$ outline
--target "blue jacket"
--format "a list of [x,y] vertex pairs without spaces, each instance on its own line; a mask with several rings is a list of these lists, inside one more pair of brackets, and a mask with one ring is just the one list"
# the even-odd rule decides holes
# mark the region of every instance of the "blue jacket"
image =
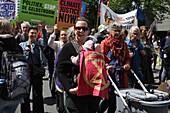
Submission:
[[[39,59],[40,59],[41,66],[45,67],[43,66],[45,66],[47,62],[43,53],[43,48],[44,50],[46,43],[47,45],[47,41],[48,39],[46,34],[46,30],[42,30],[43,32],[43,36],[42,34],[43,37],[42,38],[38,40],[38,38],[32,45],[32,49],[34,53],[37,57]],[[30,47],[29,40],[25,42],[21,42],[19,45],[22,47],[23,53],[23,55],[26,56],[27,61],[28,60],[30,53]]]
[[127,43],[129,49],[129,53],[133,53],[133,57],[132,55],[130,65],[131,68],[137,75],[140,74],[140,64],[142,59],[142,55],[140,54],[140,50],[144,50],[142,43],[138,40],[137,42],[137,46],[136,49],[134,48],[130,40],[128,38]]

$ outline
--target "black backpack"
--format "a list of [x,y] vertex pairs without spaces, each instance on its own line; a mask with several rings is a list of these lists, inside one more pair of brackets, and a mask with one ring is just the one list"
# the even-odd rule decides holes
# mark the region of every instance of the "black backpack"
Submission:
[[170,46],[167,46],[163,48],[162,53],[163,61],[166,66],[170,67]]
[[9,52],[6,51],[2,53],[1,60],[1,71],[0,76],[1,80],[4,79],[4,82],[1,81],[0,88],[0,98],[3,98],[5,100],[9,100],[9,101],[13,100],[17,100],[21,98],[24,98],[28,96],[30,91],[30,71],[29,66],[26,60],[25,56],[16,52]]

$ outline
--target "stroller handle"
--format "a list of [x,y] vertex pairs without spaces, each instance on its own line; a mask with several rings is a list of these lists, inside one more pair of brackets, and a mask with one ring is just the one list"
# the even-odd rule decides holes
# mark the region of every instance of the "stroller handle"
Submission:
[[133,75],[134,75],[137,80],[137,81],[140,85],[144,91],[145,93],[149,93],[141,81],[137,76],[131,68],[130,70]]
[[114,87],[116,91],[120,97],[125,107],[125,110],[126,108],[128,112],[131,113],[132,113],[124,98],[123,97],[115,83],[113,81],[109,74],[108,73],[108,77],[111,83]]

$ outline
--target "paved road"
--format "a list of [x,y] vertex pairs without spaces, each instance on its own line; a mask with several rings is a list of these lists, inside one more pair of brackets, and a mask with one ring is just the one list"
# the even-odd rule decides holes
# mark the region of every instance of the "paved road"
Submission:
[[[51,98],[51,96],[48,83],[49,83],[48,80],[47,76],[46,76],[43,81],[43,85],[44,85],[43,89],[44,103],[44,107],[45,113],[58,113],[56,109],[56,103],[55,99]],[[158,83],[159,83],[159,79],[158,78],[159,74],[160,66],[158,66],[157,65],[156,70],[153,71],[154,73],[155,82]],[[19,105],[15,113],[20,113],[20,105]],[[169,113],[170,113],[170,108],[168,112]]]
[[[56,109],[56,100],[52,98],[51,97],[51,96],[49,88],[49,83],[48,85],[49,81],[47,76],[47,72],[46,75],[43,79],[43,90],[44,104],[44,112],[47,113],[58,113]],[[20,113],[20,105],[19,105],[15,113]],[[32,103],[31,101],[31,105],[32,106]],[[31,109],[33,108],[31,107]]]

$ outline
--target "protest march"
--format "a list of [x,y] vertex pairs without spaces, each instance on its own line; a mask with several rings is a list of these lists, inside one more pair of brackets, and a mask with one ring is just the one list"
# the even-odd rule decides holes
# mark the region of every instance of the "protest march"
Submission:
[[[59,113],[139,113],[169,113],[170,100],[169,96],[170,92],[170,25],[169,17],[170,7],[167,0],[163,1],[150,0],[133,2],[129,0],[125,1],[105,0],[17,0],[0,0],[0,91],[0,113],[46,113],[48,112],[45,106],[44,92],[50,91],[50,98],[55,101],[56,109],[52,112]],[[47,89],[44,84],[45,78],[48,84]]]

